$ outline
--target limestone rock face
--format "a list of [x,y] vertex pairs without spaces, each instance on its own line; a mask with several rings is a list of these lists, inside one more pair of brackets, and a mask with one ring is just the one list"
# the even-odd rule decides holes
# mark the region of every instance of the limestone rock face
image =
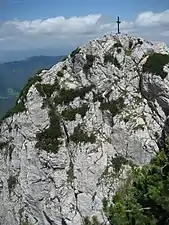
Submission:
[[94,40],[72,52],[64,61],[59,63],[48,70],[44,70],[29,81],[18,100],[16,105],[1,123],[0,140],[0,224],[7,225],[82,225],[85,217],[97,216],[99,221],[106,225],[106,219],[102,210],[102,201],[104,197],[111,197],[129,173],[131,163],[138,165],[148,164],[150,160],[159,149],[159,139],[169,132],[167,122],[169,111],[169,50],[164,43],[152,43],[137,37],[129,37],[125,35],[107,35],[102,38]]

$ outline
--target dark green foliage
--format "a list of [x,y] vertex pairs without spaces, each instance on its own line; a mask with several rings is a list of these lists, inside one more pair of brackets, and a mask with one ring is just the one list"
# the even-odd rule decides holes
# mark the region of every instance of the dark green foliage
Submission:
[[0,142],[0,149],[2,149],[8,145],[8,142]]
[[37,83],[35,86],[37,90],[40,94],[42,97],[49,97],[47,98],[51,97],[51,96],[55,90],[59,90],[60,87],[58,81],[56,77],[53,85],[49,84],[47,84]]
[[67,68],[67,66],[65,64],[63,67],[63,70],[66,70]]
[[32,223],[28,221],[25,221],[20,224],[22,225],[34,225]]
[[108,54],[105,54],[104,59],[104,63],[107,64],[109,62],[113,64],[119,69],[121,68],[121,66],[116,57],[114,57],[114,55],[110,53],[106,53]]
[[70,57],[72,57],[72,58],[78,53],[80,52],[78,51],[82,50],[78,47],[70,53]]
[[91,134],[89,137],[87,133],[83,131],[80,127],[80,126],[79,124],[76,128],[75,126],[74,133],[70,136],[70,140],[71,140],[77,144],[80,142],[83,142],[88,143],[86,142],[94,143],[96,140],[96,138],[94,134]]
[[161,76],[162,80],[163,79],[167,76],[167,73],[163,71],[164,64],[165,65],[169,63],[169,55],[167,55],[159,53],[154,53],[152,54],[148,57],[148,58],[146,62],[143,66],[143,72],[147,72],[157,75]]
[[98,102],[103,102],[104,100],[104,98],[99,94],[95,94],[94,92],[93,98],[93,102],[100,101]]
[[49,113],[50,121],[50,127],[41,132],[37,134],[37,142],[35,147],[41,149],[46,150],[44,151],[56,153],[58,152],[59,145],[61,144],[60,140],[57,139],[60,138],[62,134],[60,123],[60,119],[56,114],[55,110],[53,109],[51,109]]
[[122,43],[121,45],[120,41],[116,42],[113,46],[115,48],[117,48],[122,47]]
[[84,115],[85,116],[88,109],[88,105],[87,104],[83,104],[81,107],[75,108],[70,108],[66,109],[62,112],[62,116],[67,120],[73,121],[74,119],[75,121],[75,117],[77,113],[81,115],[83,119]]
[[133,41],[131,39],[129,42],[129,49],[131,50],[133,45]]
[[21,112],[25,111],[26,110],[24,102],[25,102],[26,96],[31,86],[37,82],[40,82],[41,81],[41,77],[37,75],[36,75],[33,77],[29,78],[28,82],[23,89],[20,94],[18,98],[14,107],[9,110],[3,118],[3,119],[18,113]]
[[54,91],[54,85],[49,84],[45,84],[37,83],[35,86],[38,91],[42,97],[46,97],[44,96],[50,97]]
[[121,53],[122,49],[121,51],[121,48],[118,48],[117,51],[117,53]]
[[62,77],[63,77],[63,71],[61,70],[57,72],[57,76]]
[[8,185],[9,193],[10,194],[15,187],[17,183],[17,179],[16,176],[14,176],[10,175],[7,181]]
[[116,174],[119,172],[123,164],[124,165],[128,163],[128,160],[124,157],[120,155],[117,155],[114,159],[113,157],[111,161],[113,166],[113,167]]
[[143,41],[139,38],[137,39],[138,43],[138,44],[142,45],[143,43]]
[[90,92],[94,86],[95,85],[93,85],[79,89],[71,89],[67,90],[63,88],[63,89],[60,90],[59,97],[57,97],[55,98],[55,102],[56,104],[60,104],[65,103],[63,104],[68,104],[72,101],[77,97],[81,97],[79,98],[84,99],[86,93]]
[[168,224],[169,218],[169,153],[169,146],[167,141],[164,148],[156,155],[149,165],[146,165],[141,168],[134,169],[132,173],[131,179],[122,186],[116,193],[113,199],[113,206],[109,201],[104,198],[103,205],[103,209],[111,225],[133,225],[131,224],[140,225],[159,225]]
[[67,174],[68,178],[67,176],[67,182],[72,184],[72,183],[74,179],[74,165],[71,159],[69,165],[69,171],[68,169]]
[[123,109],[125,105],[124,104],[124,99],[122,97],[118,97],[120,98],[116,100],[112,100],[109,102],[101,102],[101,104],[100,108],[103,110],[109,110],[111,113],[113,117],[119,113],[120,113],[122,109]]
[[83,225],[101,225],[101,224],[98,220],[96,216],[93,216],[91,221],[89,218],[90,217],[85,217],[83,223]]
[[93,65],[94,59],[95,61],[95,56],[87,54],[86,57],[87,62],[85,65],[84,63],[83,70],[86,74]]

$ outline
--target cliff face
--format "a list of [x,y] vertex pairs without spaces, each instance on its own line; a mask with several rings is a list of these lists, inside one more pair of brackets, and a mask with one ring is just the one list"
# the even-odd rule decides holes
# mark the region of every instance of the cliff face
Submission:
[[129,37],[125,35],[110,35],[92,41],[71,53],[65,61],[58,63],[49,70],[45,70],[30,80],[23,90],[15,106],[1,123],[0,150],[0,224],[7,225],[23,225],[27,224],[50,225],[81,225],[86,216],[97,216],[100,222],[107,221],[102,211],[102,198],[111,197],[128,174],[132,165],[142,165],[148,163],[153,156],[158,150],[168,130],[167,120],[169,112],[169,80],[168,76],[169,50],[164,43],[152,43],[136,37]]

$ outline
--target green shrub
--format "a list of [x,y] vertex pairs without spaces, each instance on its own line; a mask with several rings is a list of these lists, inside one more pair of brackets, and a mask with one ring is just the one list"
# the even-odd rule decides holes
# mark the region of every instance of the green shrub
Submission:
[[87,62],[88,63],[84,64],[83,69],[84,73],[88,73],[89,69],[93,66],[93,63],[95,59],[95,56],[87,54],[86,57]]
[[0,142],[0,149],[2,149],[8,145],[8,144],[7,140],[6,142]]
[[65,64],[62,69],[65,70],[67,70],[67,66]]
[[62,77],[63,77],[64,73],[63,75],[63,70],[61,70],[57,72],[57,76]]
[[54,110],[55,109],[51,109],[49,113],[50,120],[50,124],[49,128],[48,128],[43,131],[39,133],[37,133],[36,138],[37,138],[37,142],[35,146],[37,148],[42,149],[48,152],[58,153],[59,146],[61,143],[62,142],[58,139],[61,137],[62,133],[60,123],[60,119],[56,114]]
[[138,43],[138,44],[142,45],[143,43],[143,41],[139,38],[137,39]]
[[37,90],[43,98],[44,96],[45,98],[45,94],[47,97],[50,97],[54,91],[54,85],[49,84],[45,84],[37,83],[35,86]]
[[78,47],[70,53],[70,57],[72,57],[72,58],[78,53],[80,53],[78,52],[82,49]]
[[42,97],[48,96],[46,97],[51,97],[51,96],[55,90],[59,90],[60,87],[58,82],[57,77],[56,77],[53,85],[49,84],[47,84],[37,83],[35,86],[37,90],[40,94]]
[[164,64],[165,65],[169,63],[169,55],[165,55],[160,53],[154,53],[152,54],[148,57],[148,58],[146,62],[143,66],[143,72],[147,72],[157,75],[161,76],[162,80],[163,79],[167,76],[167,73],[163,71]]
[[11,174],[7,180],[8,186],[9,194],[12,192],[15,187],[17,183],[17,179],[16,176],[13,176]]
[[66,109],[62,112],[62,116],[67,120],[73,121],[74,119],[75,121],[75,117],[77,113],[81,115],[83,119],[84,115],[85,116],[88,109],[88,105],[87,104],[83,104],[81,107],[75,108],[70,108]]
[[131,40],[129,40],[129,50],[131,50],[133,45],[133,41]]
[[94,143],[96,140],[96,138],[94,134],[91,134],[89,137],[87,133],[83,132],[83,131],[80,127],[80,126],[79,124],[76,128],[75,126],[74,133],[70,136],[70,140],[76,143],[77,145],[79,142],[83,142],[88,143],[86,142]]
[[89,218],[90,217],[85,217],[83,223],[83,225],[101,225],[101,223],[99,222],[97,217],[95,216],[93,216],[91,221]]
[[108,53],[104,55],[104,63],[107,64],[109,62],[113,64],[119,69],[121,68],[121,66],[116,57],[113,56],[115,55]]
[[20,224],[23,225],[34,225],[34,224],[28,221],[24,221]]
[[123,109],[125,105],[124,104],[124,99],[121,97],[120,97],[116,100],[112,100],[108,102],[101,102],[101,104],[100,109],[103,110],[109,110],[111,113],[113,117],[119,113],[120,113],[122,109]]
[[121,45],[120,41],[116,42],[113,46],[113,48],[117,48],[122,47],[122,43]]
[[118,48],[117,51],[118,54],[120,54],[122,50],[120,49],[122,48]]
[[67,176],[67,182],[72,184],[72,183],[74,179],[74,165],[71,159],[69,165],[69,171],[68,169],[67,174],[68,178]]
[[115,156],[117,157],[112,158],[111,162],[113,166],[115,173],[117,174],[120,170],[123,164],[124,165],[128,163],[128,160],[124,157],[120,155]]
[[95,85],[90,85],[90,86],[78,89],[71,89],[67,90],[63,88],[60,91],[59,96],[55,98],[55,102],[57,105],[60,104],[65,103],[63,104],[68,104],[72,101],[77,97],[80,97],[81,99],[85,99],[84,98],[86,94],[87,93],[91,91],[94,86]]
[[155,225],[168,224],[169,212],[169,151],[169,147],[167,140],[163,148],[157,154],[151,161],[149,165],[146,165],[141,168],[137,168],[133,169],[130,179],[126,181],[116,193],[111,202],[104,198],[103,205],[103,209],[108,219],[110,224],[117,225],[128,225],[132,224],[141,225]]

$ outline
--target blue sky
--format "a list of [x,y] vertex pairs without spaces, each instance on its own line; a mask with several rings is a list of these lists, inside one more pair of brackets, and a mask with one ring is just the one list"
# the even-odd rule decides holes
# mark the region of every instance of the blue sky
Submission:
[[107,0],[87,0],[83,1],[77,0],[0,0],[0,20],[1,24],[0,29],[0,59],[10,60],[27,57],[33,55],[40,55],[38,54],[51,55],[66,54],[72,49],[78,45],[84,44],[89,40],[110,32],[116,32],[116,17],[119,15],[122,21],[121,28],[123,32],[145,37],[151,40],[152,39],[169,42],[169,0],[123,0],[119,1]]
[[148,11],[159,12],[169,8],[169,1],[167,0],[123,0],[119,1],[107,0],[87,0],[83,1],[77,0],[2,0],[0,11],[0,20],[10,20],[16,18],[22,20],[43,19],[51,17],[62,16],[68,17],[77,16],[83,16],[88,14],[92,14],[101,13],[105,15],[115,17],[119,14],[123,18],[127,20],[132,20],[139,13],[144,11]]

